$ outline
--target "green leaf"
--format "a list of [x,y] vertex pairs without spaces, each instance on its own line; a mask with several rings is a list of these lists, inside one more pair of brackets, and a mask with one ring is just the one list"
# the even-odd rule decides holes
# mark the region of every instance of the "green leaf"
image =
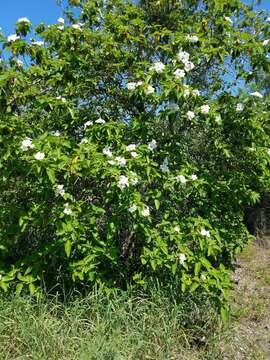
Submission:
[[70,258],[71,250],[71,241],[69,240],[68,239],[65,243],[65,252],[68,258],[69,256]]
[[160,207],[160,201],[157,199],[154,200],[154,201],[156,209],[158,210]]
[[221,315],[221,317],[224,323],[227,324],[229,320],[229,311],[227,307],[221,307],[220,313]]
[[56,181],[55,175],[55,171],[51,168],[47,168],[46,171],[49,178],[52,184],[55,184],[55,179]]

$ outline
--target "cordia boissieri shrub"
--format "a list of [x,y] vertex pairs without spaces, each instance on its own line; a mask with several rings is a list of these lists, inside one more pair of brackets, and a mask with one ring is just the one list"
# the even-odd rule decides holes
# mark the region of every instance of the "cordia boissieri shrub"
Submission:
[[[243,214],[246,206],[259,200],[259,193],[269,189],[269,134],[267,126],[267,100],[261,92],[252,90],[252,71],[262,68],[269,69],[268,46],[264,40],[269,34],[269,26],[263,15],[255,19],[250,9],[239,1],[230,2],[206,1],[203,6],[188,12],[179,2],[162,23],[162,18],[149,17],[143,7],[122,1],[80,1],[74,14],[70,11],[53,26],[40,24],[33,33],[35,40],[27,40],[33,24],[26,18],[18,19],[16,34],[1,37],[4,51],[0,67],[0,190],[0,287],[4,290],[15,288],[19,294],[24,288],[37,295],[43,283],[49,289],[59,283],[76,286],[97,284],[106,289],[125,286],[128,281],[143,285],[156,278],[162,283],[173,282],[180,285],[178,292],[207,291],[218,304],[225,304],[230,286],[229,272],[234,257],[247,242],[248,234],[243,222]],[[244,83],[247,91],[238,96],[236,85]]]

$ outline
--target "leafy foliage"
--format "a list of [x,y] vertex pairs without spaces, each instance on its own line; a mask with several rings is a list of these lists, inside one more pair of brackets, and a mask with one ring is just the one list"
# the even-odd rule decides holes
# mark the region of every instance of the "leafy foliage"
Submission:
[[[70,287],[71,281],[77,286],[98,284],[102,288],[125,287],[128,281],[143,286],[156,279],[165,284],[174,281],[182,292],[207,290],[218,305],[226,303],[230,286],[229,271],[234,257],[249,239],[243,220],[245,206],[259,201],[260,193],[269,189],[269,140],[267,107],[270,102],[259,93],[247,94],[240,98],[234,94],[234,86],[239,82],[245,82],[247,88],[252,85],[253,77],[247,69],[269,69],[268,46],[262,45],[262,37],[270,34],[263,15],[257,16],[240,1],[191,1],[192,11],[178,2],[168,15],[158,16],[162,3],[150,13],[144,3],[139,6],[123,1],[100,1],[71,1],[66,13],[66,23],[61,19],[54,25],[39,24],[32,35],[43,40],[28,42],[31,23],[19,21],[14,38],[1,38],[7,59],[1,63],[0,92],[0,166],[1,170],[0,221],[0,285],[3,290],[16,286],[18,294],[25,288],[37,295],[42,284],[50,289],[60,282]],[[223,307],[223,317],[228,315]]]

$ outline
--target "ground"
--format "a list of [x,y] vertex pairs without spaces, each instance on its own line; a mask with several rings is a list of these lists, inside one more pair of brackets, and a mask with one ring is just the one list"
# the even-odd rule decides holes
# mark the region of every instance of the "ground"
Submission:
[[63,304],[54,298],[37,303],[31,299],[23,297],[14,298],[0,297],[0,360],[147,360],[270,360],[270,248],[253,243],[239,257],[235,272],[233,273],[234,289],[231,294],[232,315],[229,325],[225,328],[211,307],[192,300],[188,303],[173,303],[163,291],[156,292],[150,297],[139,296],[133,297],[126,292],[107,303],[99,299],[94,293],[85,298],[79,298]]
[[[232,294],[232,301],[231,299],[233,314],[232,329],[232,333],[224,347],[224,360],[230,359],[239,360],[270,359],[270,249],[268,243],[264,242],[263,244],[254,244],[245,250],[238,260],[238,266],[233,276],[235,283],[235,288]],[[229,354],[227,357],[226,352]]]

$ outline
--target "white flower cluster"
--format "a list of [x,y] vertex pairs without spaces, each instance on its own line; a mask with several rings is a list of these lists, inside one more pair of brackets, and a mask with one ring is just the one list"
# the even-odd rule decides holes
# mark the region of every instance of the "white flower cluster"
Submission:
[[122,191],[126,186],[127,188],[130,184],[134,186],[138,183],[138,179],[137,175],[133,172],[131,172],[130,177],[130,178],[124,175],[120,175],[119,180],[117,185]]
[[37,152],[34,156],[34,157],[36,160],[41,161],[45,158],[45,154],[42,152]]
[[20,18],[17,20],[17,24],[18,23],[30,24],[31,23],[30,20],[26,17],[22,17],[24,18]]
[[155,92],[155,88],[151,85],[148,85],[146,89],[145,88],[145,93],[146,95],[150,95],[154,93]]
[[[35,148],[35,146],[32,142],[32,139],[28,137],[24,139],[21,144],[21,148],[23,151],[27,151],[27,150]],[[45,158],[45,154],[42,152],[37,152],[34,156],[35,159],[39,161],[43,160]]]
[[21,149],[24,151],[26,151],[30,149],[32,149],[36,146],[32,143],[32,139],[28,137],[24,139],[21,144]]
[[184,264],[186,260],[186,258],[185,254],[181,253],[178,258],[179,258],[179,262],[181,265],[185,265]]
[[70,208],[68,203],[65,203],[64,206],[64,212],[63,210],[64,214],[69,215],[71,215],[72,211]]
[[182,69],[177,69],[174,71],[174,75],[176,79],[181,79],[185,77],[185,71]]
[[210,106],[208,105],[202,105],[200,109],[201,109],[201,113],[206,115],[209,114],[210,108]]
[[134,90],[138,87],[142,85],[143,83],[142,81],[139,81],[135,82],[131,82],[127,83],[127,89],[130,90]]
[[32,41],[32,45],[42,47],[44,46],[44,41]]
[[210,236],[210,231],[203,228],[202,228],[200,232],[201,235],[206,237],[210,237],[211,235]]
[[95,122],[89,120],[84,123],[84,129],[85,129],[91,126],[95,123],[96,124],[105,124],[106,122],[104,119],[100,118],[98,118],[98,119],[94,121]]
[[236,106],[236,111],[238,112],[242,112],[244,109],[244,104],[242,103],[238,103]]
[[157,144],[156,140],[153,139],[152,141],[148,143],[148,148],[153,151],[154,150],[157,148]]
[[[179,182],[184,185],[185,184],[187,183],[188,179],[183,175],[179,175],[176,177],[176,181]],[[194,181],[196,181],[198,178],[196,174],[192,174],[191,176],[191,180]]]
[[60,184],[56,186],[55,192],[56,196],[60,196],[59,195],[63,197],[65,194],[65,192],[64,185]]
[[259,92],[255,91],[257,92],[250,93],[250,95],[255,97],[262,98],[263,98],[263,95]]
[[126,151],[128,151],[134,159],[135,158],[138,156],[138,155],[136,151],[135,151],[137,146],[135,145],[137,144],[131,144],[127,146],[126,147]]
[[19,38],[21,37],[16,34],[11,34],[13,35],[9,35],[7,38],[7,41],[10,42],[16,42],[14,41],[21,39]]
[[194,35],[190,35],[190,34],[186,36],[186,40],[192,43],[197,43],[199,40],[198,36]]
[[180,51],[177,56],[179,61],[180,61],[184,64],[184,68],[187,73],[195,68],[194,62],[193,64],[190,60],[189,61],[190,55],[189,53],[184,51]]
[[72,27],[73,28],[78,30],[82,30],[82,28],[84,24],[82,23],[75,23],[77,24],[73,24]]
[[153,71],[154,71],[159,74],[161,74],[165,68],[165,64],[164,64],[161,62],[157,62],[153,64],[153,66],[149,69]]

